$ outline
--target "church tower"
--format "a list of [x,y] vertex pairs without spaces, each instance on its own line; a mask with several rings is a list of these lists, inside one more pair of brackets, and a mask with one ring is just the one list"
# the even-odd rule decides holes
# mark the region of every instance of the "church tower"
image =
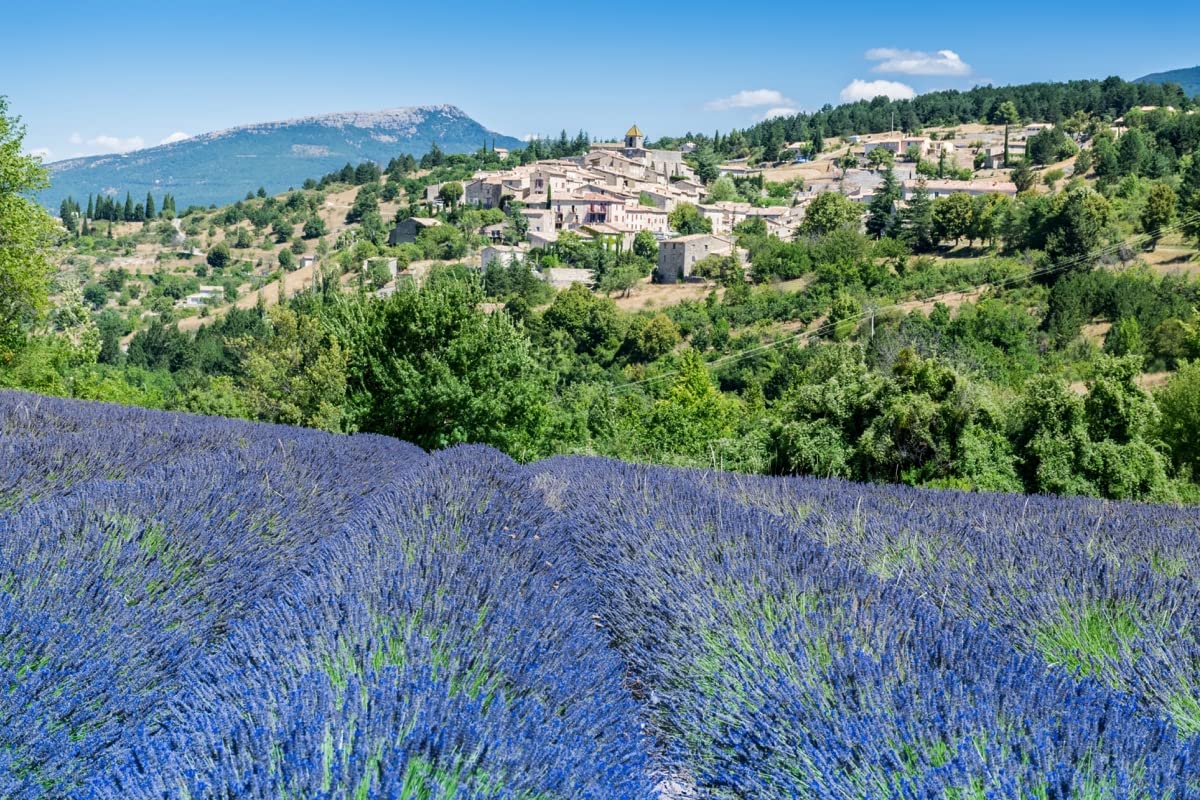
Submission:
[[625,136],[625,149],[644,149],[644,145],[645,137],[635,123],[627,132]]

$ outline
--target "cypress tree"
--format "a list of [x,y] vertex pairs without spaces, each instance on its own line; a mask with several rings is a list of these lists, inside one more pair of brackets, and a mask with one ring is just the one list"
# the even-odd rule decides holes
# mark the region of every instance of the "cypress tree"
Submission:
[[134,206],[132,202],[131,194],[127,192],[127,196],[125,202],[122,217],[123,221],[133,221],[135,217],[134,210]]
[[88,219],[94,219],[94,213],[93,196],[89,193],[87,210],[86,217]]
[[148,192],[146,197],[145,206],[145,216],[147,220],[155,218],[156,213],[155,205],[152,193]]

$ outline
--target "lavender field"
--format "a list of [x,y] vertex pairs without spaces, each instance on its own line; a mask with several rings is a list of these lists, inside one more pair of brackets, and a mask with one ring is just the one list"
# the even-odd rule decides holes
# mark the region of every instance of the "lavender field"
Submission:
[[932,798],[979,800],[986,798],[1200,798],[1200,547],[1194,509],[725,475],[574,457],[521,466],[487,447],[461,447],[430,454],[401,442],[0,392],[0,797],[11,798]]

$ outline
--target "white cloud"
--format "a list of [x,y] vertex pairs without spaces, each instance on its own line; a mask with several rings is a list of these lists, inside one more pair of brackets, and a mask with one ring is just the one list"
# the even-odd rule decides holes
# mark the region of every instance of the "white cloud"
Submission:
[[769,109],[762,115],[762,119],[766,120],[773,119],[778,117],[791,116],[799,113],[799,109],[788,106],[774,107]]
[[963,61],[956,52],[946,49],[931,53],[891,48],[874,48],[865,53],[866,60],[882,62],[873,67],[874,72],[895,73],[915,75],[966,76],[971,74],[971,67]]
[[79,145],[83,143],[83,138],[79,132],[73,132],[68,139],[69,144]]
[[88,144],[106,149],[111,152],[125,152],[140,149],[145,146],[145,142],[143,138],[139,136],[124,138],[107,135],[100,135],[88,141]]
[[711,111],[722,111],[737,108],[748,108],[768,106],[776,107],[791,106],[792,102],[779,91],[771,89],[757,89],[753,90],[742,90],[728,97],[712,100],[705,104],[705,109]]
[[901,99],[911,99],[917,94],[912,87],[900,82],[882,80],[866,81],[859,79],[855,79],[841,91],[840,98],[842,102],[853,102],[861,100],[869,100],[882,95],[894,100]]
[[46,147],[38,147],[40,148],[35,148],[29,151],[29,155],[39,157],[44,161],[48,161],[51,155],[51,150]]
[[160,145],[165,145],[185,140],[191,138],[190,134],[180,131],[176,131],[166,137],[159,142]]

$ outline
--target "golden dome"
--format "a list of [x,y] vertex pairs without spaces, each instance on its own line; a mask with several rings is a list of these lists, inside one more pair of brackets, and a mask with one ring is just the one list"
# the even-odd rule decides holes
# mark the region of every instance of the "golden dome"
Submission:
[[639,137],[644,136],[635,123],[626,133],[626,137]]

